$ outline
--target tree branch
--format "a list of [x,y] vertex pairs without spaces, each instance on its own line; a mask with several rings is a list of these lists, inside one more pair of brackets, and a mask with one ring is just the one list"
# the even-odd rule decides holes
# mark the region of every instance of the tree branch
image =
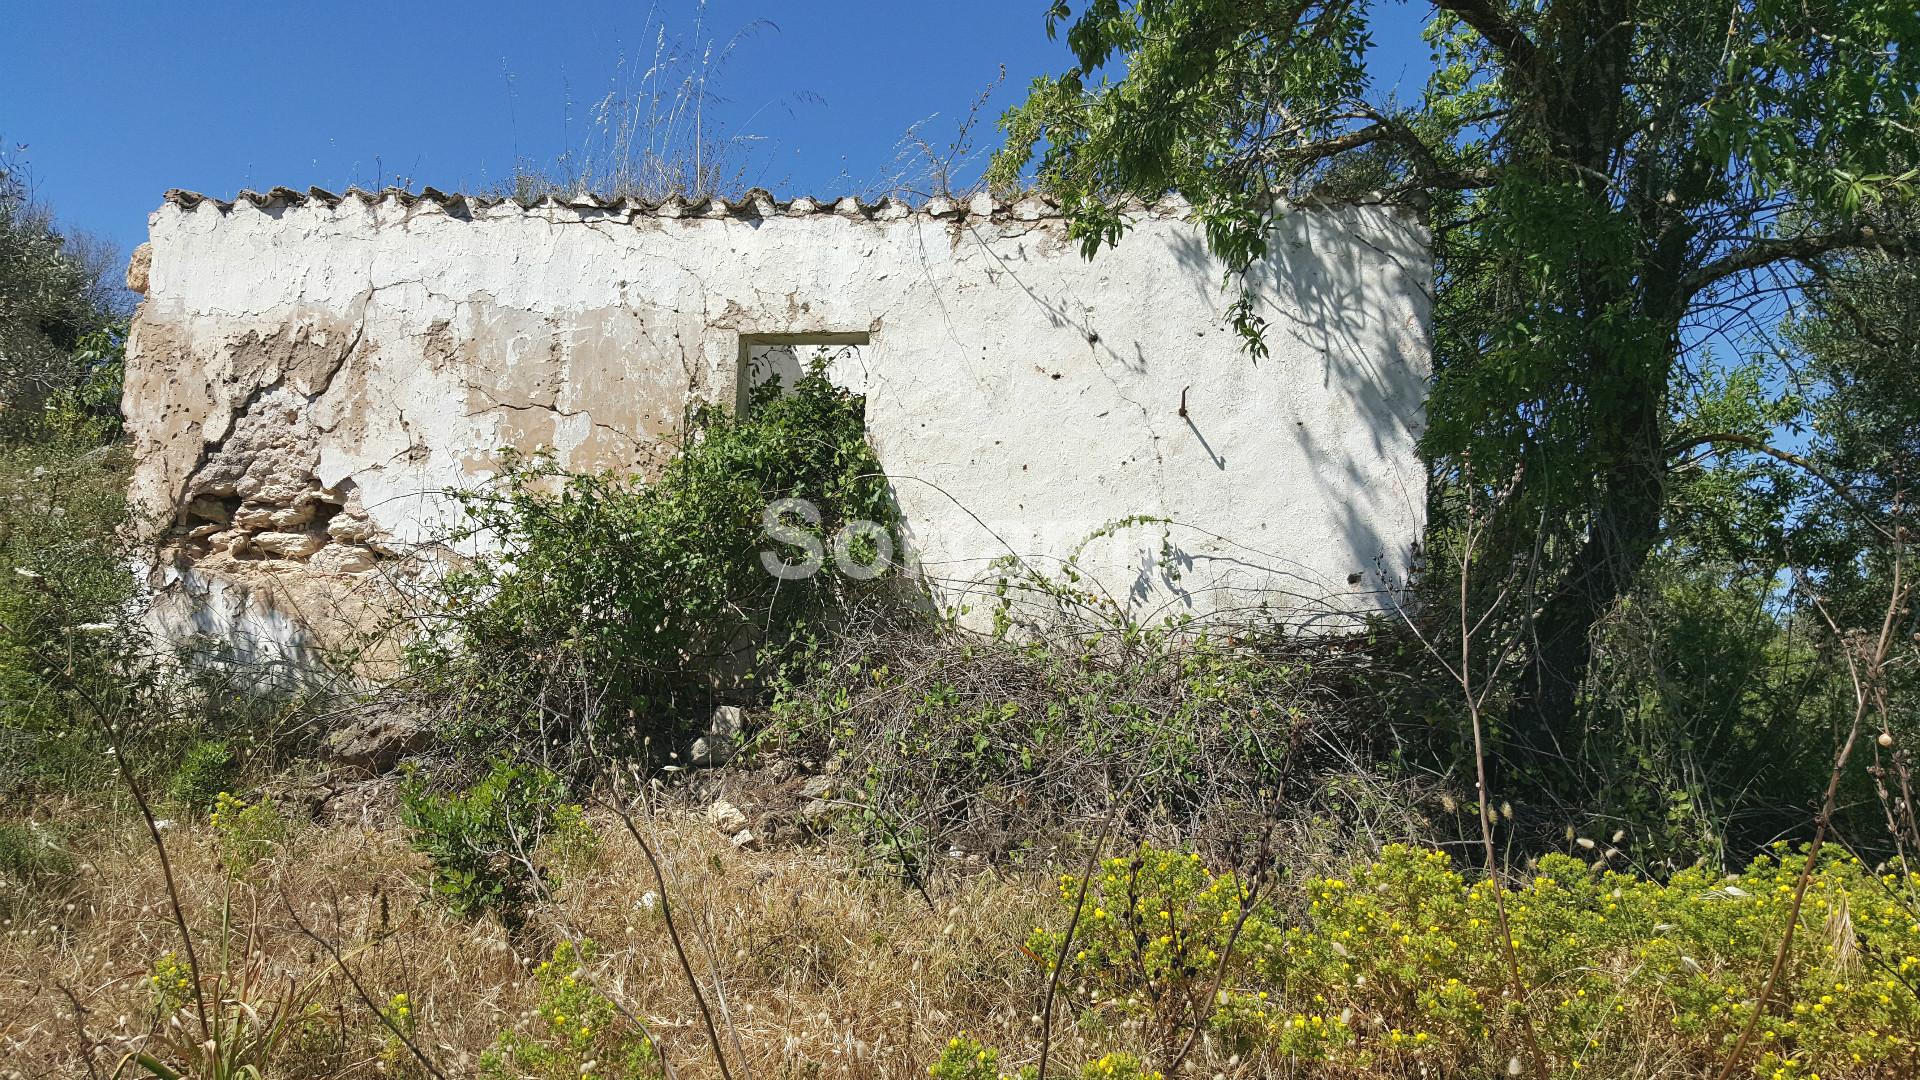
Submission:
[[1385,129],[1380,137],[1403,148],[1413,159],[1413,176],[1410,186],[1430,190],[1466,190],[1492,186],[1495,180],[1494,170],[1483,168],[1464,171],[1444,166],[1435,150],[1402,120],[1368,108],[1364,113],[1374,121],[1374,126]]
[[1437,0],[1436,6],[1457,16],[1504,56],[1510,66],[1530,72],[1537,62],[1538,50],[1534,43],[1501,13],[1490,0]]
[[1671,444],[1664,449],[1669,460],[1696,447],[1708,446],[1717,450],[1722,446],[1735,446],[1797,467],[1821,481],[1840,498],[1861,515],[1867,525],[1891,541],[1893,535],[1877,522],[1882,515],[1864,503],[1843,484],[1805,457],[1775,448],[1758,439],[1735,433],[1722,432],[1699,435]]
[[1314,142],[1257,149],[1258,156],[1274,163],[1283,161],[1303,165],[1318,162],[1379,143],[1387,143],[1403,148],[1413,160],[1413,177],[1399,188],[1415,190],[1467,190],[1492,186],[1497,178],[1491,169],[1457,170],[1444,167],[1434,152],[1415,132],[1400,121],[1369,111],[1360,115],[1374,122],[1353,131]]
[[1729,277],[1784,261],[1810,263],[1824,255],[1850,250],[1875,250],[1896,255],[1920,254],[1920,238],[1906,233],[1883,233],[1866,224],[1834,232],[1786,238],[1763,238],[1750,241],[1740,250],[1699,267],[1680,281],[1683,295],[1689,297]]

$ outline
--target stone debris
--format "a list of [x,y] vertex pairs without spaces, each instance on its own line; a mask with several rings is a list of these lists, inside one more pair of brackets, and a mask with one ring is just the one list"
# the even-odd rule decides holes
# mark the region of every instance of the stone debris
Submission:
[[740,746],[744,713],[738,705],[721,705],[711,715],[707,732],[695,740],[689,752],[689,764],[695,767],[716,767],[725,764],[735,756]]
[[837,808],[834,800],[838,794],[832,776],[818,775],[807,778],[800,788],[800,797],[805,800],[797,818],[801,825],[817,831],[824,828]]
[[724,800],[714,802],[708,808],[706,814],[707,820],[722,832],[733,836],[746,829],[749,823],[746,814],[731,803]]
[[337,766],[371,776],[377,776],[392,771],[406,755],[423,750],[431,741],[431,729],[416,719],[394,714],[382,714],[360,720],[333,733],[327,740],[328,754]]

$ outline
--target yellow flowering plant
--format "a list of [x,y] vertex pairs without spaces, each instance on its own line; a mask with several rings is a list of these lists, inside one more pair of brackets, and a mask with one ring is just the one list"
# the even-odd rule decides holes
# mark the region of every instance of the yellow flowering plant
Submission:
[[1164,1080],[1162,1073],[1148,1069],[1135,1055],[1123,1053],[1109,1053],[1084,1065],[1080,1073],[1081,1080]]
[[[1191,1014],[1193,1001],[1207,993],[1234,936],[1246,890],[1233,874],[1212,875],[1196,856],[1141,846],[1133,855],[1104,859],[1089,886],[1070,944],[1064,932],[1036,928],[1026,941],[1025,949],[1050,970],[1068,943],[1064,983],[1118,1010],[1152,1015],[1172,1024]],[[1229,966],[1243,966],[1265,954],[1276,931],[1271,911],[1259,905],[1242,924]],[[1075,875],[1063,875],[1058,886],[1061,899],[1070,907],[1081,895],[1081,880]]]
[[583,939],[579,944],[561,942],[548,960],[538,965],[533,974],[539,993],[532,1033],[503,1032],[481,1059],[481,1075],[490,1080],[652,1080],[661,1074],[658,1056],[649,1038],[623,1017],[613,1002],[594,988],[584,974],[598,951],[591,941]]
[[[1514,1001],[1503,955],[1493,882],[1465,877],[1444,852],[1395,845],[1343,876],[1310,877],[1288,892],[1248,901],[1248,888],[1231,873],[1213,873],[1196,856],[1150,848],[1102,862],[1079,908],[1060,983],[1084,1030],[1122,1031],[1127,1025],[1086,1023],[1102,1014],[1157,1017],[1155,1053],[1171,1053],[1198,1015],[1230,1050],[1283,1070],[1315,1061],[1330,1075],[1503,1075],[1525,1063],[1523,1013],[1554,1077],[1625,1075],[1655,1052],[1681,1075],[1714,1075],[1754,1013],[1777,954],[1805,856],[1782,844],[1736,875],[1696,866],[1660,882],[1567,856],[1547,856],[1503,892],[1526,1000]],[[1798,932],[1739,1074],[1763,1078],[1907,1078],[1920,1075],[1920,876],[1899,866],[1874,870],[1845,854],[1824,856],[1814,869]],[[1045,968],[1061,955],[1067,931],[1040,929],[1025,944]],[[1070,914],[1082,893],[1077,877],[1061,879],[1060,902]]]
[[[1567,855],[1541,858],[1530,880],[1508,889],[1505,899],[1535,1034],[1557,1074],[1569,1076],[1626,1063],[1644,1052],[1649,1033],[1663,1037],[1663,1051],[1710,1073],[1733,1047],[1771,969],[1803,857],[1781,847],[1737,876],[1690,868],[1663,882],[1593,867]],[[1520,1052],[1520,1005],[1507,993],[1492,883],[1465,881],[1444,853],[1396,846],[1346,880],[1310,879],[1306,918],[1284,934],[1283,954],[1268,966],[1283,971],[1291,998],[1371,1020],[1371,1031],[1353,1041],[1355,1064],[1407,1057],[1442,1071],[1496,1069]],[[1920,1076],[1915,1040],[1920,1024],[1914,978],[1901,979],[1898,964],[1915,951],[1920,928],[1899,895],[1920,881],[1915,874],[1875,875],[1849,856],[1834,856],[1816,868],[1809,904],[1761,1035],[1766,1051],[1753,1074],[1765,1077],[1791,1059],[1786,1076]],[[1871,955],[1885,965],[1878,977],[1865,970]]]
[[948,1041],[937,1061],[928,1068],[930,1080],[1029,1080],[1037,1075],[1037,1069],[1030,1065],[1011,1074],[999,1068],[999,1051],[982,1044],[963,1031]]
[[154,961],[148,980],[157,1008],[162,1015],[170,1015],[192,1001],[195,993],[195,986],[191,967],[175,952],[170,950],[162,954]]
[[216,793],[209,823],[219,843],[223,863],[229,873],[238,877],[251,871],[264,859],[286,843],[291,833],[290,824],[272,803],[264,800],[250,803],[226,791]]
[[381,1072],[388,1075],[415,1076],[420,1072],[418,1062],[403,1040],[410,1040],[418,1033],[419,1016],[410,995],[401,992],[391,995],[382,1011],[386,1020],[393,1026],[382,1043],[379,1059]]

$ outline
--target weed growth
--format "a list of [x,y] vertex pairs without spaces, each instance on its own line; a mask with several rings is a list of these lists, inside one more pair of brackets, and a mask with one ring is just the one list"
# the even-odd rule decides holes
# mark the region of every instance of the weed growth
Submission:
[[[1228,831],[1288,789],[1325,770],[1351,768],[1350,757],[1391,734],[1384,725],[1359,723],[1361,694],[1342,700],[1366,659],[1339,643],[1299,643],[1275,635],[1227,639],[1179,627],[1135,628],[1126,638],[1097,634],[1068,643],[984,639],[955,633],[932,620],[888,612],[866,624],[846,627],[834,646],[815,648],[788,667],[779,683],[763,746],[779,745],[840,760],[833,792],[839,822],[872,828],[891,847],[895,834],[921,853],[960,848],[992,857],[1117,814],[1142,829],[1165,828],[1193,837]],[[1413,806],[1385,806],[1357,791],[1339,800],[1366,815],[1412,819]],[[1401,837],[1415,832],[1410,820],[1385,830]]]
[[537,1000],[535,1029],[530,1035],[503,1031],[493,1048],[481,1057],[481,1075],[488,1080],[649,1080],[660,1075],[659,1059],[650,1039],[603,994],[592,987],[585,968],[595,960],[597,949],[590,940],[577,945],[563,941],[548,960],[536,967]]
[[219,798],[234,785],[238,770],[231,746],[225,740],[211,739],[195,743],[187,751],[168,784],[168,794],[174,801],[191,810],[202,813],[213,811]]
[[580,859],[596,845],[579,805],[566,803],[564,787],[556,774],[538,766],[497,763],[485,777],[466,791],[435,793],[421,774],[411,776],[401,791],[401,817],[414,848],[430,859],[429,887],[456,916],[470,918],[492,913],[511,929],[523,925],[531,902],[558,882],[541,843],[546,840],[566,858]]
[[264,860],[286,845],[292,834],[291,824],[270,801],[247,802],[222,790],[215,797],[208,822],[215,835],[222,854],[222,861],[230,874],[240,877],[250,873]]

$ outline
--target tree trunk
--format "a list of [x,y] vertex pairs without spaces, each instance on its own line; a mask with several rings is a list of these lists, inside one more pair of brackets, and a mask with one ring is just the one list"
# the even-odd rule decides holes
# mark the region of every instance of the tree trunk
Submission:
[[1542,605],[1529,628],[1529,660],[1521,673],[1506,720],[1504,740],[1517,764],[1537,765],[1545,774],[1564,773],[1577,763],[1582,686],[1594,653],[1594,634],[1599,623],[1633,587],[1659,537],[1664,503],[1664,462],[1660,438],[1661,383],[1644,385],[1614,431],[1596,434],[1596,462],[1610,462],[1598,505],[1591,511],[1587,534],[1572,559],[1566,575]]

